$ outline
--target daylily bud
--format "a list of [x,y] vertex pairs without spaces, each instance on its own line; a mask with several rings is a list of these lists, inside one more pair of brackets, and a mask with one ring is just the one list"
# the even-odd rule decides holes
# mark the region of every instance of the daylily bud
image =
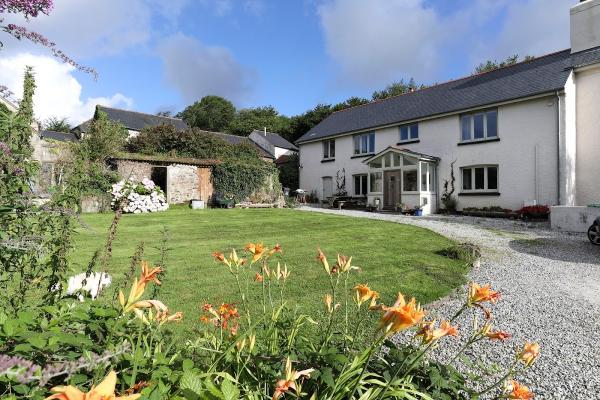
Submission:
[[325,255],[319,247],[317,250],[318,251],[317,258],[320,261],[324,268],[326,273],[329,275],[331,275],[329,264]]

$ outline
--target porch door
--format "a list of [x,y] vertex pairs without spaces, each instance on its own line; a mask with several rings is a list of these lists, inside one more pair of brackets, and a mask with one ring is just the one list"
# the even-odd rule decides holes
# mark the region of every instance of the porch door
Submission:
[[393,208],[396,204],[401,202],[400,186],[401,184],[401,171],[384,171],[384,208]]
[[325,200],[333,196],[333,186],[332,177],[324,177],[322,178],[323,190],[323,200]]

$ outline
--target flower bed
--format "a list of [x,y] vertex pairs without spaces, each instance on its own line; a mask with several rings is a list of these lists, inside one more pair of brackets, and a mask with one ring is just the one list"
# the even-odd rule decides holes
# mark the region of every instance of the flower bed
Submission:
[[143,213],[163,211],[168,210],[168,204],[166,200],[164,192],[151,180],[146,178],[140,182],[136,182],[131,179],[120,181],[112,186],[112,200],[111,204],[114,209],[121,207],[123,212],[128,213]]
[[520,218],[524,220],[547,220],[550,214],[550,208],[546,205],[538,205],[534,206],[528,206],[524,207],[517,211]]

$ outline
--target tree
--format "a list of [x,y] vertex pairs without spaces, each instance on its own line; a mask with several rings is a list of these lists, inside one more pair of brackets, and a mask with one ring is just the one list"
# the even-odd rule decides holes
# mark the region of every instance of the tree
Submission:
[[267,106],[263,107],[258,107],[239,110],[232,122],[229,125],[227,131],[230,133],[241,136],[248,136],[253,130],[262,130],[265,128],[271,132],[278,133],[289,130],[289,126],[290,122],[288,117],[282,115],[272,106]]
[[[0,30],[1,30],[19,40],[24,38],[35,44],[41,45],[49,49],[55,57],[83,72],[90,73],[97,79],[97,72],[92,68],[81,65],[68,56],[56,46],[56,44],[37,32],[30,31],[26,27],[13,24],[2,25],[3,19],[1,14],[22,14],[28,22],[30,18],[34,18],[41,14],[49,14],[53,7],[53,0],[2,0],[0,3]],[[0,40],[0,48],[3,44]]]
[[50,117],[44,121],[43,125],[43,129],[46,130],[58,132],[65,132],[67,133],[71,131],[72,127],[66,118]]
[[156,113],[156,116],[165,117],[173,117],[173,112],[169,110],[161,110]]
[[404,94],[412,91],[422,89],[427,87],[422,84],[417,85],[412,77],[406,84],[403,80],[388,85],[385,89],[378,91],[373,92],[372,96],[372,100],[380,100],[395,96]]
[[479,64],[475,69],[474,74],[478,74],[487,72],[495,70],[501,68],[516,64],[516,63],[524,61],[529,61],[535,58],[535,57],[527,55],[521,60],[519,60],[519,56],[516,54],[506,58],[505,60],[499,62],[496,60],[488,60],[484,62]]
[[227,128],[234,119],[236,110],[233,104],[226,99],[218,96],[205,96],[199,101],[185,108],[178,116],[182,118],[190,127],[195,127],[206,130],[220,132]]
[[365,98],[357,97],[351,97],[346,100],[333,106],[331,108],[333,112],[338,111],[344,110],[345,109],[362,105],[369,103],[369,100]]

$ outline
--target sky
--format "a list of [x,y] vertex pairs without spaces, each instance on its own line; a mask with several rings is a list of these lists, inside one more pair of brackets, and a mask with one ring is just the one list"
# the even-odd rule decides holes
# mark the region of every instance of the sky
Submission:
[[569,10],[578,0],[162,0],[54,0],[53,12],[28,21],[14,15],[3,15],[4,23],[15,22],[44,35],[80,64],[96,68],[98,80],[56,59],[43,47],[12,39],[4,33],[0,40],[5,44],[0,50],[0,83],[18,95],[21,91],[24,65],[33,65],[38,89],[34,98],[36,118],[42,121],[50,117],[67,118],[74,125],[91,117],[96,104],[151,113],[166,111],[177,112],[206,95],[219,95],[230,99],[237,108],[273,105],[284,115],[300,114],[320,103],[337,103],[351,96],[370,97],[371,93],[395,81],[413,78],[419,83],[431,84],[469,75],[480,62],[489,59],[503,59],[513,54],[538,56],[569,48]]

